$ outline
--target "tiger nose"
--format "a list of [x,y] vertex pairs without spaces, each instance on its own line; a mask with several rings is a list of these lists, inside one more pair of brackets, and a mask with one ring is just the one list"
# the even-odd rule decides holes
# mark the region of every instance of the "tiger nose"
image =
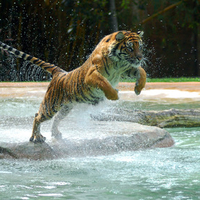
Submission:
[[140,61],[141,61],[143,57],[142,54],[138,53],[136,56],[136,58]]

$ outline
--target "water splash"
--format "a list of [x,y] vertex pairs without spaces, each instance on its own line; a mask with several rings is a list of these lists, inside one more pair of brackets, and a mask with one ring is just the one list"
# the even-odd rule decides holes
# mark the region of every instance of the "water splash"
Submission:
[[29,62],[30,61],[17,60],[13,55],[9,54],[10,55],[6,56],[5,57],[0,65],[1,65],[0,70],[0,81],[37,81],[50,80],[51,76],[51,75],[46,72],[39,67]]

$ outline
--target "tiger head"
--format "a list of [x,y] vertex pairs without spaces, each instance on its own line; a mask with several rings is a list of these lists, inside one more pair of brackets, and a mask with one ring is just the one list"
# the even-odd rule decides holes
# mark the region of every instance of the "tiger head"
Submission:
[[119,31],[107,36],[103,39],[103,41],[108,44],[106,46],[108,47],[107,51],[107,55],[111,60],[119,62],[124,62],[122,63],[127,64],[130,66],[135,67],[135,68],[140,66],[143,59],[143,56],[141,51],[142,47],[142,41],[141,36],[142,38],[143,32],[137,32],[137,33],[129,31]]

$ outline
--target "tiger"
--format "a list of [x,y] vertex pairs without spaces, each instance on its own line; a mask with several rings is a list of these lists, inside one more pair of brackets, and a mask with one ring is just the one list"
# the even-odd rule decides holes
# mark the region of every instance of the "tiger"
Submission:
[[68,72],[53,64],[49,63],[18,50],[0,41],[0,48],[12,54],[17,57],[30,62],[40,67],[52,75],[52,78],[49,84],[43,100],[40,105],[39,110],[35,115],[33,125],[32,134],[29,141],[36,143],[44,143],[46,138],[40,133],[41,123],[54,117],[51,130],[52,137],[58,140],[62,140],[62,134],[58,129],[59,123],[72,109],[75,104],[79,103],[83,103],[96,105],[101,101],[106,98],[109,100],[119,100],[118,91],[116,88],[120,80],[122,74],[128,71],[130,77],[136,78],[136,81],[134,90],[137,95],[140,94],[146,83],[146,72],[141,66],[144,59],[142,52],[142,39],[143,31],[135,32],[122,30],[115,32],[104,37],[98,44],[86,61],[79,67],[69,72]]

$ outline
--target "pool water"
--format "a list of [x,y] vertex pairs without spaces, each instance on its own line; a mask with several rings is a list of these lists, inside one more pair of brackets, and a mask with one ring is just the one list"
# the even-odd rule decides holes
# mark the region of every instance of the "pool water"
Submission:
[[[171,134],[175,141],[175,146],[168,148],[161,148],[142,150],[130,152],[123,152],[116,154],[107,156],[85,157],[71,157],[59,159],[39,161],[27,160],[18,160],[0,159],[0,199],[5,200],[12,199],[16,200],[21,199],[78,199],[82,200],[92,199],[96,200],[111,199],[121,200],[132,199],[140,200],[149,199],[155,200],[166,199],[182,200],[183,199],[200,199],[200,128],[174,128],[166,129]],[[33,98],[18,98],[8,99],[2,98],[0,101],[1,120],[0,118],[0,130],[3,134],[0,135],[1,142],[25,141],[29,138],[32,127],[33,117],[39,106],[41,99]],[[188,103],[175,104],[168,102],[144,102],[118,101],[117,103],[107,102],[106,107],[114,106],[118,106],[127,108],[148,109],[189,108]],[[86,112],[85,116],[77,114],[80,110],[76,110],[63,123],[70,120],[80,120],[84,118],[83,128],[89,119],[89,114],[95,110],[83,108]],[[44,126],[46,136],[50,138],[50,128],[48,129],[50,122],[47,122]],[[95,112],[102,111],[102,104],[96,108]],[[191,103],[193,108],[197,108],[199,102]]]

